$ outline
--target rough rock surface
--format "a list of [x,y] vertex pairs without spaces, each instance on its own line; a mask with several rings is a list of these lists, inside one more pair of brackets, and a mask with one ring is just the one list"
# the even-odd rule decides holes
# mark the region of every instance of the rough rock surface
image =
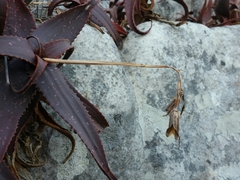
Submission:
[[[153,11],[156,13],[161,15],[161,16],[166,18],[170,20],[174,20],[180,17],[184,14],[184,10],[182,6],[178,3],[173,0],[162,0],[158,1],[154,1],[156,2]],[[187,4],[189,11],[193,12],[193,16],[198,16],[198,12],[199,13],[204,2],[204,0],[185,0],[183,1]]]
[[[240,42],[237,37],[240,26],[214,28],[210,29],[202,25],[190,23],[177,27],[172,27],[166,24],[154,22],[150,32],[144,36],[131,32],[125,41],[123,49],[119,51],[112,40],[107,34],[103,35],[96,30],[86,25],[74,43],[75,51],[71,59],[82,59],[112,61],[125,61],[134,63],[171,65],[181,70],[185,97],[187,102],[185,110],[181,118],[180,132],[181,138],[180,148],[173,137],[166,138],[165,134],[168,124],[168,117],[164,117],[164,109],[174,96],[177,79],[176,73],[168,69],[153,69],[107,66],[65,65],[63,71],[77,89],[94,104],[95,104],[106,117],[110,124],[105,133],[100,133],[111,169],[120,180],[133,179],[149,180],[168,179],[176,180],[183,179],[240,179],[239,169],[240,165],[240,100],[239,96],[240,92]],[[49,161],[43,170],[45,174],[41,176],[42,170],[35,170],[35,175],[41,179],[68,180],[102,180],[107,179],[98,168],[95,162],[82,143],[77,140],[77,147],[72,157],[63,166],[61,162],[70,150],[70,141],[53,130],[49,130],[44,136],[50,138],[46,146]],[[143,30],[149,28],[149,23],[140,24],[139,28]]]
[[[181,147],[177,149],[177,144],[174,144],[171,138],[167,140],[164,135],[167,119],[161,116],[164,114],[161,110],[174,95],[176,77],[168,70],[145,70],[141,73],[141,69],[133,70],[128,68],[129,77],[134,85],[135,94],[137,98],[139,110],[139,121],[143,135],[144,149],[144,163],[142,171],[143,173],[142,179],[236,179],[240,178],[239,168],[240,162],[238,155],[240,152],[239,119],[240,111],[239,113],[240,101],[239,97],[240,89],[240,63],[239,59],[240,51],[238,50],[240,42],[234,37],[239,30],[239,26],[224,27],[209,29],[204,26],[189,23],[178,28],[175,28],[164,24],[154,23],[153,28],[148,35],[142,36],[132,33],[125,42],[122,54],[124,61],[140,63],[172,65],[182,70],[184,88],[187,105],[184,113],[181,119]],[[147,27],[147,23],[140,26],[140,28]]]

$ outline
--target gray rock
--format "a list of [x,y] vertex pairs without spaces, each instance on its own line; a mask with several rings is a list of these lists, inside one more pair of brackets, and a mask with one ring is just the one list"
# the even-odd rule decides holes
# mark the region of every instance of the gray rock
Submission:
[[[107,34],[103,35],[96,30],[86,25],[74,43],[75,51],[71,59],[82,59],[112,61],[123,61],[142,64],[169,65],[181,70],[185,97],[187,104],[181,119],[180,129],[181,143],[180,148],[173,137],[166,138],[165,134],[168,124],[168,117],[164,117],[166,106],[174,96],[177,79],[176,73],[168,69],[151,69],[109,66],[105,67],[101,66],[71,65],[65,65],[63,70],[76,88],[87,98],[98,107],[108,120],[110,124],[105,133],[100,133],[111,169],[120,180],[133,179],[151,180],[156,179],[238,179],[240,175],[239,169],[240,163],[240,129],[239,112],[240,102],[240,85],[240,54],[238,50],[240,43],[236,36],[239,31],[239,26],[223,27],[209,29],[203,25],[188,23],[178,27],[174,27],[153,21],[153,27],[147,35],[141,36],[132,31],[124,41],[123,51],[118,51],[112,39]],[[47,135],[51,134],[48,149],[52,151],[48,153],[50,160],[47,166],[54,163],[54,170],[50,170],[53,174],[41,178],[53,177],[57,180],[64,179],[71,180],[102,180],[107,179],[99,169],[91,156],[86,150],[83,144],[79,141],[74,154],[65,166],[60,163],[69,150],[70,142],[57,134],[49,131]],[[143,30],[149,29],[149,23],[145,23],[138,26]],[[66,143],[65,149],[63,144],[59,144],[59,148],[52,148],[63,139]]]
[[[178,3],[173,0],[162,0],[155,3],[156,4],[153,9],[154,12],[158,14],[167,19],[172,20],[176,20],[176,19],[181,17],[185,13],[183,7]],[[190,13],[191,12],[192,12],[194,17],[197,17],[200,11],[205,0],[184,0],[184,1],[188,7]]]
[[[145,158],[142,179],[236,179],[240,177],[238,169],[240,163],[240,159],[236,154],[240,152],[239,125],[239,114],[240,100],[238,95],[240,92],[239,84],[240,68],[239,53],[238,49],[240,42],[234,37],[240,26],[222,27],[210,29],[202,25],[189,23],[179,27],[172,27],[168,25],[154,22],[152,30],[145,36],[141,36],[134,33],[130,33],[124,44],[122,55],[125,61],[137,63],[158,64],[171,65],[182,70],[183,81],[185,96],[187,103],[185,111],[181,118],[181,145],[179,149],[173,139],[173,137],[168,139],[164,137],[164,133],[167,126],[167,118],[161,116],[164,114],[163,109],[167,103],[173,98],[176,81],[176,75],[169,70],[154,70],[128,69],[129,78],[134,84],[134,90],[137,98],[139,110],[139,122],[143,133],[144,149]],[[139,26],[140,29],[147,29],[150,25],[146,23]]]

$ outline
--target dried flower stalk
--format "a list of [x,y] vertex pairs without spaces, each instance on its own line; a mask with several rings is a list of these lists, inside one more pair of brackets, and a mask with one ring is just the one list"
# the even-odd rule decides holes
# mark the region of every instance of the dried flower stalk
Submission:
[[[44,60],[53,63],[70,64],[74,64],[95,65],[105,65],[126,66],[136,67],[147,68],[168,68],[172,69],[176,72],[178,73],[178,81],[176,87],[176,96],[174,97],[166,108],[167,113],[165,116],[169,115],[169,126],[167,130],[166,131],[166,136],[168,137],[173,134],[176,140],[178,140],[180,146],[180,137],[179,132],[180,116],[181,116],[183,112],[185,107],[185,103],[183,91],[182,86],[182,78],[179,70],[171,66],[161,65],[154,65],[140,64],[124,62],[114,62],[102,61],[82,60],[67,60],[57,59],[47,58],[43,58]],[[183,105],[180,113],[178,110],[179,105],[181,101],[183,101]]]

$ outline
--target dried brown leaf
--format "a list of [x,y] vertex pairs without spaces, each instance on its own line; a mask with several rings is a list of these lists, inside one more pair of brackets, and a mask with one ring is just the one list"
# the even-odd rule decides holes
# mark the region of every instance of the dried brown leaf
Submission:
[[169,117],[169,126],[167,130],[166,131],[166,136],[168,137],[172,135],[173,134],[176,140],[178,140],[180,144],[179,126],[180,118],[180,113],[175,109],[174,109],[170,112]]

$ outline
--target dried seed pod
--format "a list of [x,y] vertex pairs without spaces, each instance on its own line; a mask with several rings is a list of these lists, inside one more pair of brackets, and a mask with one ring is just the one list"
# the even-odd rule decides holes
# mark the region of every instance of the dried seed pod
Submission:
[[182,85],[181,78],[176,85],[176,90],[177,88],[176,93],[176,95],[171,101],[165,109],[167,112],[168,113],[164,116],[170,115],[169,114],[172,110],[177,108],[179,106],[181,99],[184,101],[182,86]]
[[179,140],[180,143],[179,129],[180,113],[175,109],[174,109],[170,112],[169,117],[170,117],[169,120],[169,126],[167,130],[166,131],[166,136],[168,137],[173,134],[176,140]]
[[168,113],[164,116],[170,115],[169,114],[174,108],[176,108],[176,105],[177,97],[174,97],[165,109],[167,112]]

